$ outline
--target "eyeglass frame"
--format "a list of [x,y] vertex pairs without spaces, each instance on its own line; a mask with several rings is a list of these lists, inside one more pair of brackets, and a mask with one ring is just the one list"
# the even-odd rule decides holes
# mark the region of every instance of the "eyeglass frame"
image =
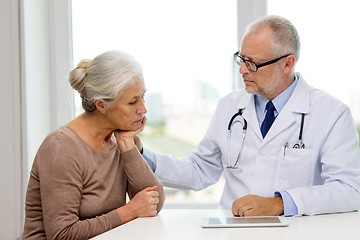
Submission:
[[[281,59],[288,56],[292,55],[293,54],[288,54],[274,59],[260,64],[256,64],[254,61],[250,60],[247,60],[243,57],[239,55],[240,51],[239,51],[233,54],[235,55],[233,55],[235,62],[240,66],[243,64],[238,61],[237,62],[237,58],[240,58],[245,64],[248,69],[253,72],[257,72],[259,68],[275,63]],[[254,64],[256,68],[255,70],[251,70],[248,65],[248,62],[250,62]]]

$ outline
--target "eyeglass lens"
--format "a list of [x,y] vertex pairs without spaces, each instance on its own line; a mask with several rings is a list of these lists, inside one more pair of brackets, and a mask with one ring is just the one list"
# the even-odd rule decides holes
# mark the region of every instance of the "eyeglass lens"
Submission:
[[241,66],[244,62],[246,66],[250,71],[256,71],[257,69],[257,67],[255,63],[251,61],[246,60],[240,57],[239,55],[235,54],[234,57],[236,63]]

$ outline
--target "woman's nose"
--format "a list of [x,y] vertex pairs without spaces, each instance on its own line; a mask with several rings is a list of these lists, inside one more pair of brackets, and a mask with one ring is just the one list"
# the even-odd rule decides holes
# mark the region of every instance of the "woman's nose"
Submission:
[[146,108],[145,103],[143,100],[140,107],[138,110],[138,114],[143,114],[147,113],[147,109]]

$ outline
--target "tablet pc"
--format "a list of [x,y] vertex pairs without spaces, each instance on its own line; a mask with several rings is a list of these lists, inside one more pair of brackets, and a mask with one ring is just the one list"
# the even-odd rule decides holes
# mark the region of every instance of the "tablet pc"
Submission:
[[288,226],[288,223],[285,217],[271,216],[263,216],[261,217],[215,217],[205,218],[202,223],[202,227],[205,228],[215,228],[234,227],[238,228],[245,227],[281,227]]

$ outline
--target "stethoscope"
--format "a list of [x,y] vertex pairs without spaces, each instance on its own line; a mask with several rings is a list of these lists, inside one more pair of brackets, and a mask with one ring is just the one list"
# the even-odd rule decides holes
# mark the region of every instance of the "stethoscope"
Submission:
[[235,118],[238,116],[242,116],[243,110],[244,109],[239,109],[239,111],[232,116],[228,125],[227,144],[227,153],[228,163],[227,168],[235,169],[237,168],[237,164],[239,160],[239,157],[243,147],[246,134],[247,126],[247,122],[245,118],[243,118],[244,122],[243,125],[243,129],[242,140],[239,153],[238,154],[235,162],[234,165],[231,165],[230,156],[230,147],[231,131],[231,127]]
[[[245,118],[243,118],[244,121],[243,126],[242,141],[240,146],[240,150],[237,156],[235,163],[231,166],[230,155],[230,149],[231,131],[231,127],[233,123],[235,118],[238,116],[242,116],[243,112],[244,109],[239,109],[239,111],[232,116],[230,120],[228,125],[227,144],[227,153],[228,163],[227,168],[232,169],[237,169],[238,167],[237,165],[239,161],[240,154],[242,150],[244,143],[245,138],[247,129],[247,122]],[[294,144],[293,148],[298,149],[305,149],[305,145],[302,140],[302,136],[303,130],[305,113],[302,113],[301,123],[300,127],[300,131],[298,139],[298,143]]]
[[302,135],[303,131],[304,119],[305,115],[306,114],[302,113],[302,117],[301,122],[300,131],[298,141],[298,143],[294,144],[293,148],[298,149],[305,149],[305,145],[302,140]]

